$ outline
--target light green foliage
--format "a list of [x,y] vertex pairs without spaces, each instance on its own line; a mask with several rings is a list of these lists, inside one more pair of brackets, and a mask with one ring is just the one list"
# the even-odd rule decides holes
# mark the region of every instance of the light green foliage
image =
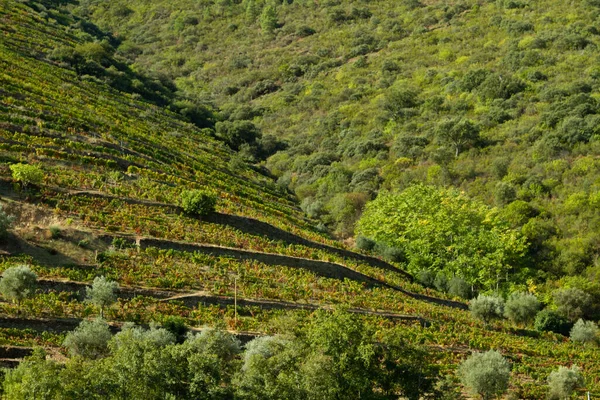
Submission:
[[20,266],[11,267],[5,270],[2,274],[2,278],[0,281],[0,292],[5,299],[10,300],[19,304],[24,299],[33,295],[34,294],[37,282],[37,275],[31,270],[29,266],[23,265],[18,265]]
[[3,384],[3,398],[10,400],[41,399],[46,400],[57,399],[61,390],[61,382],[57,378],[61,370],[60,364],[52,360],[47,360],[45,351],[41,348],[37,348],[32,355],[28,357],[23,361],[14,369],[7,369]]
[[190,190],[182,192],[181,197],[181,205],[185,212],[191,215],[206,216],[214,212],[217,201],[217,196],[212,191],[204,190]]
[[425,268],[437,271],[442,270],[450,274],[462,276],[469,281],[487,287],[495,286],[500,275],[504,277],[504,272],[523,259],[526,246],[525,239],[516,231],[508,227],[499,217],[496,211],[453,190],[438,189],[430,186],[414,185],[397,194],[382,193],[373,201],[367,204],[363,215],[358,223],[357,232],[383,243],[395,246],[404,250],[409,262],[408,267],[411,272]]
[[570,368],[560,366],[557,371],[552,371],[548,377],[548,384],[549,390],[548,397],[552,400],[566,400],[570,399],[574,391],[579,388],[583,387],[584,383],[584,380],[579,368],[575,365]]
[[506,302],[504,312],[505,316],[516,324],[527,324],[533,321],[541,306],[540,302],[535,295],[527,293],[515,292],[516,293],[511,293]]
[[117,298],[118,283],[108,280],[103,276],[95,278],[91,287],[86,288],[86,301],[91,303],[99,307],[101,311],[101,316],[103,316],[105,308],[115,303]]
[[557,312],[572,321],[575,321],[585,315],[587,309],[591,304],[591,296],[580,289],[576,288],[567,288],[563,289],[559,289],[553,293],[554,302],[557,307]]
[[575,324],[571,330],[570,335],[570,339],[575,342],[578,342],[586,344],[597,344],[599,339],[599,335],[600,331],[597,325],[592,321],[584,321],[583,319],[579,319]]
[[14,217],[10,215],[9,215],[3,210],[3,206],[1,204],[0,206],[0,239],[2,239],[6,238],[8,234],[8,230],[11,226],[14,221]]
[[493,296],[479,295],[477,298],[473,299],[469,302],[469,308],[473,316],[485,322],[486,324],[490,322],[494,319],[501,318],[504,313],[504,302],[502,298]]
[[261,28],[264,32],[271,33],[278,27],[277,16],[277,12],[275,7],[271,5],[267,5],[263,10],[260,16],[260,24]]
[[510,365],[506,359],[497,351],[491,350],[484,353],[474,353],[459,366],[458,373],[464,386],[474,395],[480,395],[483,400],[488,400],[502,394],[507,390],[510,376]]
[[112,336],[110,332],[108,324],[101,317],[93,320],[83,320],[77,328],[66,336],[63,344],[73,356],[77,355],[90,359],[95,359],[103,356],[108,353],[108,343]]
[[44,178],[44,174],[41,168],[37,165],[19,163],[13,164],[9,167],[12,172],[12,178],[17,182],[19,182],[25,187],[31,184],[40,184]]

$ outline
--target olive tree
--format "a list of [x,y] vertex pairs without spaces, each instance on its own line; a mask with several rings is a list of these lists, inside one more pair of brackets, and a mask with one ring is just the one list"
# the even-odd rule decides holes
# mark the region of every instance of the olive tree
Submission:
[[582,290],[577,288],[567,288],[558,290],[553,293],[554,301],[557,307],[557,312],[572,321],[575,321],[584,316],[586,307],[587,309],[590,305],[592,300],[590,295]]
[[72,355],[78,355],[90,359],[96,359],[108,353],[108,343],[111,338],[111,335],[108,324],[101,317],[93,320],[83,320],[76,329],[68,333],[63,343]]
[[491,320],[502,317],[504,313],[504,302],[502,298],[492,296],[480,295],[476,298],[471,300],[469,306],[471,313],[475,318],[482,320],[486,324],[490,322]]
[[491,399],[496,396],[500,395],[507,391],[510,375],[510,365],[506,359],[497,351],[491,350],[484,353],[474,353],[460,365],[458,371],[462,383],[473,395],[479,395],[485,400]]
[[592,321],[586,321],[579,319],[575,324],[571,330],[570,335],[570,339],[574,342],[578,342],[586,344],[588,343],[592,344],[597,343],[598,339],[599,330],[597,325]]
[[504,315],[513,322],[517,324],[528,324],[534,319],[540,307],[540,303],[536,296],[532,294],[519,292],[515,292],[510,295],[505,305]]
[[91,287],[86,288],[86,301],[100,307],[101,316],[104,317],[104,309],[109,306],[115,303],[117,299],[116,291],[118,290],[118,283],[108,280],[103,276],[95,278]]
[[570,368],[561,366],[555,371],[551,372],[548,377],[549,399],[554,400],[565,400],[570,398],[575,389],[582,387],[584,385],[584,381],[579,369],[575,364]]
[[29,266],[23,265],[14,266],[9,268],[3,272],[0,282],[0,292],[3,297],[16,303],[19,305],[22,300],[34,294],[37,281],[37,275],[31,270]]

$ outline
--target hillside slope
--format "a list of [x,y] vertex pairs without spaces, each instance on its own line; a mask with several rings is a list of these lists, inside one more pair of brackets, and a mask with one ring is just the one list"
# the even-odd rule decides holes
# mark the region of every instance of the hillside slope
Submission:
[[[58,360],[72,366],[63,343],[64,335],[82,320],[99,314],[98,308],[84,301],[84,289],[99,275],[119,282],[118,301],[103,311],[114,333],[126,322],[166,324],[173,317],[193,329],[208,325],[228,328],[245,340],[259,334],[294,334],[322,319],[316,309],[346,308],[379,340],[391,335],[407,349],[419,348],[419,366],[426,365],[449,379],[444,384],[456,391],[455,367],[474,350],[499,349],[512,363],[511,391],[520,398],[539,399],[546,394],[545,382],[550,371],[577,360],[590,391],[599,391],[600,362],[598,348],[570,342],[563,336],[516,327],[504,320],[486,324],[472,318],[461,301],[418,285],[396,265],[353,252],[318,232],[297,206],[297,200],[268,177],[235,160],[235,154],[201,128],[188,122],[168,107],[168,99],[152,98],[147,92],[118,89],[97,68],[83,74],[67,62],[56,59],[56,49],[80,49],[95,41],[81,32],[81,25],[92,28],[66,11],[46,3],[4,1],[0,5],[0,119],[0,201],[4,210],[16,218],[7,238],[0,245],[0,270],[27,263],[41,278],[34,296],[17,303],[0,301],[0,344],[26,348],[18,352],[9,346],[1,352],[6,365],[13,365],[35,345],[44,346]],[[182,191],[207,187],[218,195],[216,212],[204,218],[186,214],[179,204]],[[20,163],[39,167],[42,180],[25,185],[17,181],[9,167]],[[435,378],[419,370],[415,383]],[[352,345],[351,340],[342,342],[342,349]]]
[[551,278],[586,273],[593,277],[599,252],[597,215],[598,142],[598,72],[596,51],[600,42],[596,21],[600,11],[595,2],[523,1],[375,1],[275,2],[275,15],[267,19],[265,2],[250,0],[240,2],[184,1],[85,1],[72,9],[110,31],[122,41],[116,52],[142,70],[172,77],[180,90],[220,110],[219,118],[229,123],[250,119],[264,134],[284,138],[290,146],[267,159],[268,168],[297,193],[307,214],[322,219],[341,236],[351,236],[363,206],[382,189],[400,190],[415,182],[455,187],[490,205],[499,206],[531,242],[530,264]]

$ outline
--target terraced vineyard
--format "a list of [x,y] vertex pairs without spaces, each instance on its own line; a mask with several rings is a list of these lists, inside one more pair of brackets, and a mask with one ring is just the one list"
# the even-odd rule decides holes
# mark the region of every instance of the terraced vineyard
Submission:
[[[41,278],[35,295],[19,304],[0,302],[0,362],[12,367],[35,346],[44,346],[59,359],[67,353],[62,346],[65,332],[74,328],[80,320],[98,315],[98,309],[83,301],[85,288],[100,274],[120,284],[118,303],[104,312],[114,331],[127,321],[145,324],[178,316],[190,327],[219,326],[246,337],[284,332],[281,319],[290,316],[304,322],[316,310],[343,306],[382,332],[396,330],[404,340],[427,349],[444,374],[453,375],[456,365],[473,350],[498,349],[512,361],[513,391],[521,398],[538,399],[544,396],[545,378],[558,365],[570,365],[574,359],[584,372],[588,390],[600,392],[600,351],[574,344],[560,336],[513,328],[507,321],[486,326],[466,313],[466,304],[416,284],[402,267],[352,250],[320,233],[300,210],[294,197],[267,177],[249,167],[232,166],[233,152],[212,137],[167,109],[114,89],[91,76],[78,76],[76,72],[48,59],[48,54],[57,46],[74,46],[82,41],[70,28],[76,21],[69,15],[51,9],[44,16],[25,3],[4,0],[0,6],[0,177],[0,200],[5,211],[16,218],[9,236],[2,244],[1,269],[27,263]],[[201,218],[186,215],[178,203],[183,190],[207,188],[218,193],[217,213]],[[9,166],[20,162],[40,166],[44,181],[24,187],[13,180]]]

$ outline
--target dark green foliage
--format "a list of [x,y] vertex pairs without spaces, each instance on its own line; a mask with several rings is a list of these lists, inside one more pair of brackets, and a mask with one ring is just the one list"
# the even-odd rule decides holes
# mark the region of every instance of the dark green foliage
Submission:
[[558,333],[567,337],[573,325],[569,320],[553,311],[545,309],[539,312],[536,316],[534,326],[536,330],[541,331],[546,331]]
[[356,247],[361,250],[368,251],[369,251],[373,250],[376,244],[373,240],[370,239],[360,235],[356,237]]
[[415,277],[418,282],[425,287],[431,288],[436,286],[434,283],[436,278],[436,274],[432,271],[424,269],[418,272]]
[[199,216],[206,216],[214,212],[217,202],[217,197],[215,193],[204,188],[203,190],[191,190],[182,192],[181,197],[181,205],[183,209],[187,214]]
[[0,205],[0,240],[4,239],[6,238],[8,234],[8,230],[11,226],[14,221],[14,217],[10,215],[7,214],[3,209],[2,205]]
[[188,332],[188,328],[184,319],[178,316],[169,316],[168,318],[162,321],[162,327],[174,335],[177,339],[177,343],[182,343],[185,338],[186,333]]
[[223,121],[221,122],[217,122],[216,127],[216,136],[229,145],[233,149],[238,151],[243,144],[255,144],[258,139],[262,136],[260,131],[251,121]]

